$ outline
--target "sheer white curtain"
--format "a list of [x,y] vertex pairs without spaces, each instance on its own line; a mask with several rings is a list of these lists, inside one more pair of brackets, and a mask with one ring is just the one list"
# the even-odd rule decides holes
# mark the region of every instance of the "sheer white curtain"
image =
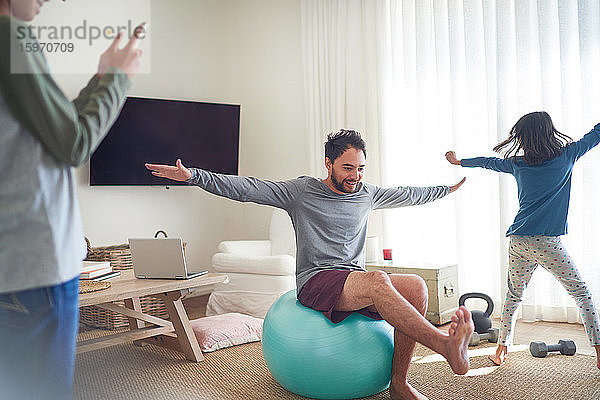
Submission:
[[[323,145],[328,133],[342,129],[355,129],[365,134],[368,142],[368,151],[379,148],[379,131],[378,92],[376,64],[377,60],[377,48],[371,44],[377,43],[375,9],[367,2],[338,0],[332,1],[315,1],[309,0],[302,2],[304,77],[307,99],[307,128],[311,136],[311,150],[314,154],[311,174],[322,175],[325,171],[323,157]],[[369,155],[369,172],[372,176],[378,174],[379,159]]]
[[[467,183],[455,194],[426,206],[385,211],[383,222],[383,245],[393,248],[395,261],[415,263],[459,263],[460,292],[481,291],[492,295],[499,309],[505,292],[507,239],[503,236],[517,209],[516,186],[512,177],[477,169],[463,169],[447,164],[442,154],[453,148],[462,157],[493,154],[490,149],[506,136],[511,126],[525,113],[542,109],[549,112],[559,130],[578,139],[600,120],[600,1],[522,0],[489,1],[475,0],[413,0],[407,1],[375,0],[321,1],[305,0],[302,4],[303,47],[309,131],[314,138],[315,173],[322,163],[322,143],[326,132],[344,127],[356,128],[366,133],[369,148],[368,169],[374,164],[376,172],[366,178],[384,185],[427,185],[452,183],[467,175]],[[595,210],[600,198],[600,154],[595,149],[578,163],[574,172],[568,235],[564,240],[594,295],[596,303],[600,303],[600,255],[594,248],[600,237],[600,214]],[[524,318],[574,322],[578,319],[576,306],[551,276],[541,269],[533,277],[522,309]]]

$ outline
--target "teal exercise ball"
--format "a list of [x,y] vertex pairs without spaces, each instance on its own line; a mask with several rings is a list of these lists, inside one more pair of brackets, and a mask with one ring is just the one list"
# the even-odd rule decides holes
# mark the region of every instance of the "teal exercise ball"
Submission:
[[262,350],[267,367],[273,376],[285,389],[302,396],[319,399],[350,399],[364,397],[378,393],[388,388],[390,383],[393,352],[394,328],[384,320],[374,320],[354,312],[342,322],[335,324],[328,320],[322,313],[303,306],[296,298],[296,291],[292,290],[281,296],[270,308],[263,322]]

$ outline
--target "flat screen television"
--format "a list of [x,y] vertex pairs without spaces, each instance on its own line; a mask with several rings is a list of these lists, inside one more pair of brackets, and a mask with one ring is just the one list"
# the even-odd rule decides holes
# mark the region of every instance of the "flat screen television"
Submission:
[[90,185],[160,185],[165,186],[186,184],[154,176],[145,168],[144,163],[174,164],[179,157],[185,166],[202,168],[214,172],[238,175],[240,106],[235,105],[188,101],[133,97],[128,97],[119,116],[102,142],[92,156],[90,162]]

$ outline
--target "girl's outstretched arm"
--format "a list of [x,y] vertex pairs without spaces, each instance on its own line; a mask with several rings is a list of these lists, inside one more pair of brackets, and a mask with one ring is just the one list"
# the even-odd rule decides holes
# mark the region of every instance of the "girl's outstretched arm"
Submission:
[[503,159],[492,157],[481,157],[461,159],[457,159],[456,155],[454,151],[449,151],[444,154],[446,158],[451,164],[466,167],[479,167],[488,169],[499,172],[512,173],[513,171],[513,164],[512,160],[508,159]]
[[445,156],[448,161],[449,162],[454,165],[461,165],[461,160],[457,159],[456,155],[454,151],[449,151],[445,153]]

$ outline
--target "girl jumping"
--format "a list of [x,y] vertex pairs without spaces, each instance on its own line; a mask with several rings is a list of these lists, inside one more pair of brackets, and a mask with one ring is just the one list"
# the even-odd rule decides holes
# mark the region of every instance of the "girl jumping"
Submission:
[[590,342],[596,351],[598,368],[600,369],[600,323],[591,295],[576,266],[561,241],[560,236],[567,233],[567,217],[569,204],[572,169],[575,162],[588,151],[600,143],[600,123],[578,141],[573,143],[571,138],[556,130],[547,112],[533,112],[520,118],[511,130],[508,138],[494,147],[494,151],[504,154],[504,158],[477,157],[459,160],[453,151],[446,152],[446,158],[451,164],[467,167],[479,167],[511,174],[515,177],[518,189],[519,210],[506,235],[510,237],[509,252],[508,288],[501,316],[497,352],[489,358],[497,365],[501,365],[507,355],[507,345],[512,343],[512,329],[517,315],[516,311],[522,300],[524,291],[536,267],[540,265],[553,274],[577,303]]

